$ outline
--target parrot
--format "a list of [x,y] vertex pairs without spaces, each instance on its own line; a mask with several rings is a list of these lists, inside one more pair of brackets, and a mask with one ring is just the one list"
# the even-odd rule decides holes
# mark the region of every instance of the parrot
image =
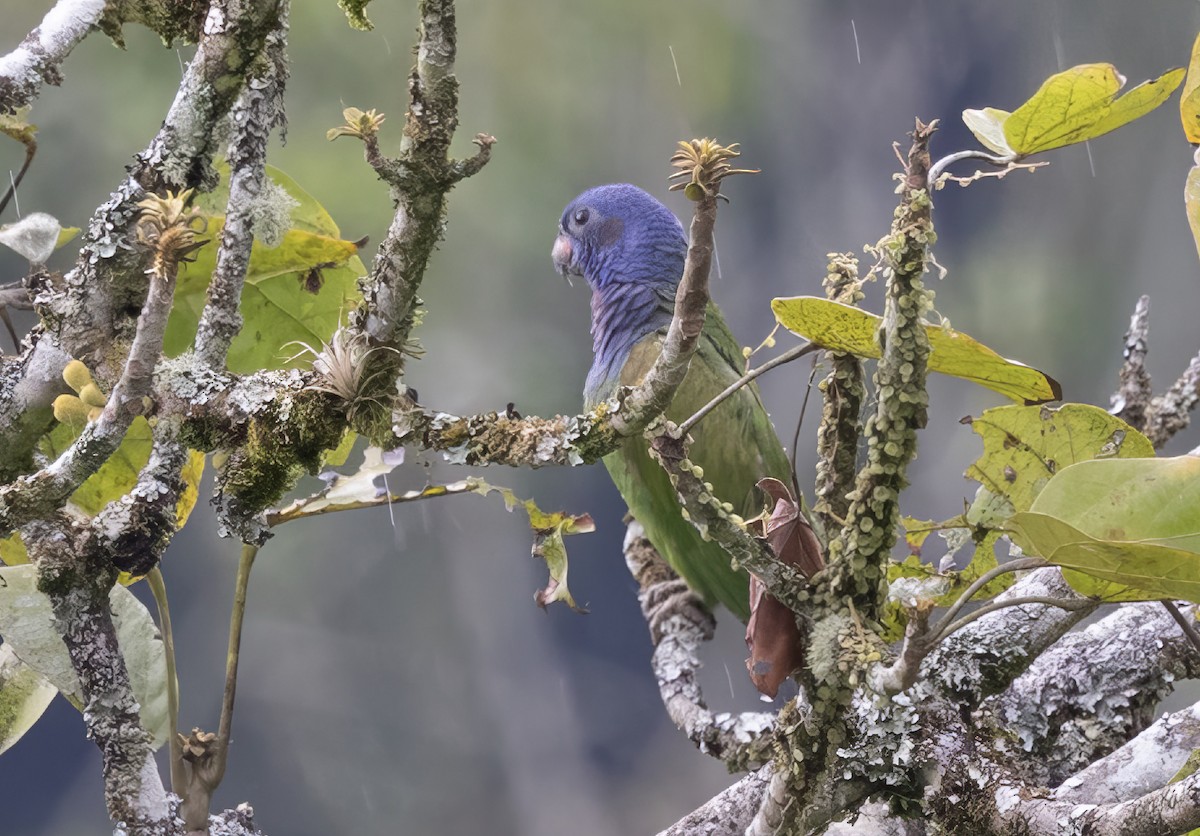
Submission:
[[[650,194],[631,184],[610,184],[586,190],[568,204],[562,215],[552,253],[554,265],[563,277],[582,276],[590,287],[593,359],[584,388],[585,407],[593,408],[612,396],[619,387],[638,385],[658,356],[673,314],[675,295],[684,270],[687,244],[682,224],[670,210]],[[618,491],[660,555],[710,607],[718,602],[745,623],[751,615],[746,571],[732,569],[730,558],[717,543],[706,541],[688,520],[664,469],[650,457],[647,440],[639,434],[628,438],[603,461]],[[700,466],[716,497],[733,505],[736,513],[748,519],[764,509],[755,484],[766,476],[791,484],[791,466],[756,387],[752,381],[735,392],[691,429],[690,460]],[[665,415],[680,424],[742,376],[743,353],[717,307],[710,301],[702,336],[686,375]]]

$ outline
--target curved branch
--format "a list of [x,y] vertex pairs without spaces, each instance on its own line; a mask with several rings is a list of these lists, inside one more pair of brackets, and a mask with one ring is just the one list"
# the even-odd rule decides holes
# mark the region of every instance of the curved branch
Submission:
[[98,418],[88,423],[79,436],[58,459],[38,472],[18,479],[0,489],[0,537],[34,519],[47,516],[61,507],[66,498],[107,460],[120,444],[133,419],[144,410],[143,400],[151,394],[155,364],[161,354],[164,334],[173,298],[175,284],[173,271],[170,275],[150,274],[150,286],[138,323],[137,331],[121,374]]
[[639,585],[639,599],[655,647],[652,664],[664,705],[670,718],[701,751],[725,762],[731,770],[757,769],[772,756],[774,716],[758,712],[716,716],[708,709],[696,676],[701,664],[698,653],[701,645],[712,638],[715,628],[713,616],[696,594],[686,586],[662,559],[646,537],[640,522],[630,520],[623,545],[626,563]]
[[1200,676],[1200,662],[1190,642],[1158,602],[1126,605],[1085,629],[1066,635],[1033,662],[1006,692],[982,704],[997,725],[1019,736],[1025,749],[1033,753],[1022,779],[1043,785],[1054,786],[1089,763],[1115,749],[1151,722],[1160,701],[1172,691],[1174,681]]
[[10,113],[34,100],[45,82],[57,86],[62,80],[59,68],[69,54],[96,26],[105,10],[106,0],[58,0],[39,25],[30,32],[18,47],[0,58],[0,113]]

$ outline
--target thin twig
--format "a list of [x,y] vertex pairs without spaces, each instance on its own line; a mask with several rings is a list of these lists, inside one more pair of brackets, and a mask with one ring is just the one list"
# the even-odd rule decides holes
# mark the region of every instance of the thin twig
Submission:
[[170,768],[172,791],[180,796],[185,790],[187,781],[184,767],[182,746],[178,732],[179,696],[176,660],[168,600],[164,580],[159,567],[155,566],[147,574],[147,582],[154,598],[158,612],[166,662],[167,694],[169,722]]
[[23,143],[26,150],[24,161],[16,176],[10,180],[10,185],[0,202],[0,215],[2,215],[9,202],[14,196],[24,176],[28,170],[36,154],[38,143],[31,137]]
[[934,627],[932,633],[936,638],[944,625],[949,624],[967,602],[985,586],[996,578],[1006,573],[1041,568],[1050,564],[1040,557],[1026,557],[1009,561],[986,572],[974,581],[959,597]]
[[976,149],[971,149],[957,152],[944,156],[930,166],[928,178],[929,182],[936,184],[939,177],[950,165],[965,159],[978,159],[1001,168],[1017,160],[1017,155],[1000,155],[992,154]]
[[214,786],[219,783],[225,771],[230,740],[240,654],[240,645],[246,605],[249,576],[258,552],[258,546],[246,544],[242,548],[235,585],[235,596],[231,615],[224,690],[218,731]]
[[798,478],[797,457],[799,438],[810,397],[815,377],[819,367],[815,360],[809,376],[808,382],[799,412],[792,440],[789,459],[790,463],[792,487],[794,492],[794,496],[798,498],[802,496]]
[[697,423],[726,399],[753,380],[770,370],[821,348],[812,342],[795,347],[758,367],[749,371],[678,426],[681,433],[687,433]]
[[1161,600],[1162,604],[1179,626],[1193,647],[1200,653],[1200,635],[1190,621],[1184,617],[1174,602],[1167,600]]
[[935,638],[934,645],[974,621],[984,616],[1006,608],[1020,606],[1037,604],[1056,607],[1065,610],[1079,610],[1094,607],[1094,602],[1089,599],[1074,600],[1055,598],[1047,596],[1028,596],[1001,600],[993,600],[959,619],[947,627],[939,628]]

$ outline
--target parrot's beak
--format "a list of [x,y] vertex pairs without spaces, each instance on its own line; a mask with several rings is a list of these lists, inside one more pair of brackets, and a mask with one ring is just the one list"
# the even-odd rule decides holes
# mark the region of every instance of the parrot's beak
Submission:
[[557,237],[553,246],[551,256],[556,269],[565,279],[572,274],[579,275],[579,270],[573,265],[573,251],[570,239],[564,233],[560,232]]

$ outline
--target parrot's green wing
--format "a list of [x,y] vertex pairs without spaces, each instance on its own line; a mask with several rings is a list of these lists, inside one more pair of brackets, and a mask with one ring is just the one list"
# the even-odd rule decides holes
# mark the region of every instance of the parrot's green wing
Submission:
[[[744,621],[749,617],[748,576],[744,570],[733,572],[728,555],[716,544],[702,540],[697,530],[682,515],[677,496],[662,468],[650,458],[645,439],[637,435],[603,460],[632,515],[643,525],[648,537],[668,562],[709,604],[719,602]],[[753,382],[729,397],[692,429],[691,460],[704,470],[704,480],[713,484],[715,496],[734,505],[735,512],[747,518],[759,513],[764,503],[755,490],[756,481],[769,475],[790,484],[790,464]],[[716,306],[709,304],[700,346],[666,416],[677,423],[686,419],[741,376],[742,354]],[[649,369],[660,350],[663,335],[656,332],[636,345],[621,372],[621,385],[636,385]]]

